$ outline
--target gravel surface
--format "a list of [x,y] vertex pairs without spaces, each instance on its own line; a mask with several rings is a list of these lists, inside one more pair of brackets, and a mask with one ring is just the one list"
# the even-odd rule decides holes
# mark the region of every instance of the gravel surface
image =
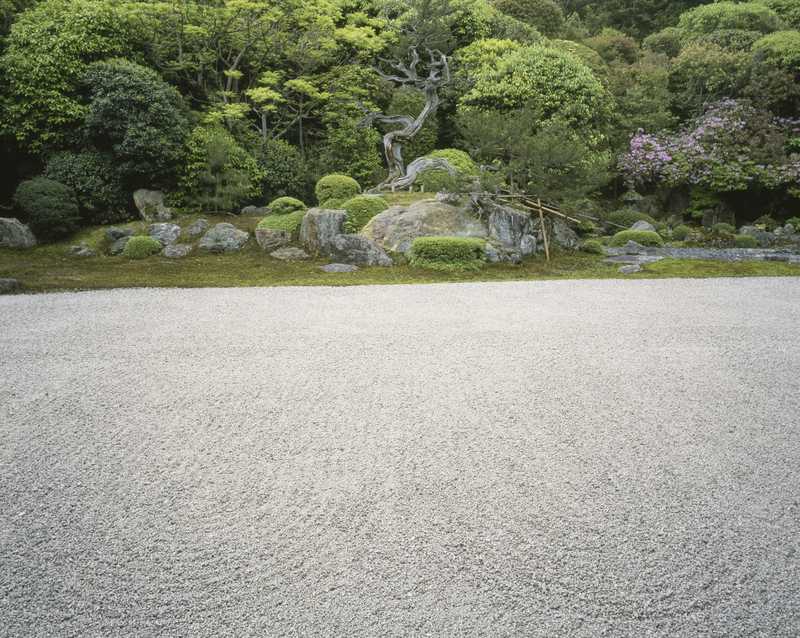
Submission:
[[17,637],[210,636],[792,636],[800,636],[800,278],[559,282],[332,288],[141,290],[0,297],[0,635]]

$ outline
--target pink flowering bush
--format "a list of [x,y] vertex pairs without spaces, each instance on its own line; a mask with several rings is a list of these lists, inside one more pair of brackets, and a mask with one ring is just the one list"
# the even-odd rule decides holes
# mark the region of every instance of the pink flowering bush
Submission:
[[683,185],[698,186],[716,192],[730,192],[746,190],[752,186],[774,189],[782,187],[793,189],[800,187],[800,120],[774,117],[769,113],[757,109],[745,102],[727,99],[713,104],[707,108],[704,114],[676,133],[649,134],[640,130],[631,139],[629,151],[619,159],[619,167],[631,187],[655,185],[679,186]]

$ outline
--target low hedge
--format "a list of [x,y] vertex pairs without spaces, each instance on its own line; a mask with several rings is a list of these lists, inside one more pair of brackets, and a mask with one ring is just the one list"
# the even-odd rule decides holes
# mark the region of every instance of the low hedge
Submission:
[[149,236],[143,235],[131,237],[126,243],[122,253],[123,256],[132,259],[142,259],[161,252],[162,248],[162,244],[157,240]]
[[580,250],[587,253],[601,255],[605,254],[605,250],[603,244],[598,240],[594,239],[590,239],[583,242],[580,248]]
[[348,233],[358,233],[374,216],[388,208],[388,203],[383,197],[375,195],[359,195],[346,201],[342,206],[347,213],[347,218],[345,224],[345,228]]
[[284,196],[274,200],[266,206],[269,215],[283,215],[300,211],[305,211],[307,208],[303,202],[296,198]]
[[80,218],[78,203],[73,190],[66,185],[51,179],[41,177],[37,177],[19,184],[14,196],[14,204],[24,212],[24,217],[37,239],[54,240],[66,237],[79,228]]
[[451,271],[478,270],[485,262],[485,241],[479,238],[457,237],[419,237],[413,241],[409,257],[410,266],[443,271]]
[[756,248],[759,246],[758,242],[756,238],[750,235],[735,235],[734,240],[735,247],[740,248]]
[[306,213],[305,209],[285,214],[266,215],[258,224],[257,228],[277,230],[283,230],[288,232],[294,237],[298,236],[303,217]]
[[624,208],[604,215],[604,220],[614,225],[628,229],[639,221],[645,221],[651,224],[655,227],[657,223],[655,219],[648,215],[632,209]]
[[659,246],[663,245],[663,240],[657,232],[651,231],[623,230],[617,233],[613,236],[611,244],[614,246],[622,246],[631,241],[635,242],[644,246]]
[[345,201],[357,195],[361,192],[361,188],[356,180],[346,175],[340,174],[333,174],[322,177],[315,186],[315,194],[320,205],[333,199],[339,199]]

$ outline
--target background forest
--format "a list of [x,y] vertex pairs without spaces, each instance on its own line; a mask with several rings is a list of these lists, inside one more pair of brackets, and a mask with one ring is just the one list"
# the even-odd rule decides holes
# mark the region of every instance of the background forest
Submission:
[[655,216],[676,215],[742,224],[768,214],[780,220],[799,214],[800,199],[800,3],[795,0],[758,0],[753,2],[526,0],[222,0],[218,1],[0,0],[0,82],[2,178],[0,204],[24,218],[27,198],[50,202],[39,219],[29,220],[38,236],[57,238],[83,225],[125,221],[135,212],[131,195],[136,188],[161,189],[184,211],[234,211],[289,195],[309,202],[317,179],[332,172],[352,176],[366,189],[385,175],[378,129],[358,126],[366,110],[416,115],[425,103],[420,91],[383,81],[373,68],[379,59],[404,59],[410,46],[439,49],[450,57],[452,80],[443,91],[441,107],[404,153],[407,161],[441,148],[468,152],[489,187],[503,182],[569,208],[605,215],[634,208]]

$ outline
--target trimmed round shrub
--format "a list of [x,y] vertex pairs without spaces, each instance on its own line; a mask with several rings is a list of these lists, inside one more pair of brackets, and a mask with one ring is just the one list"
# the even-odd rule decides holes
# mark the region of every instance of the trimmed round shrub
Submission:
[[38,177],[22,182],[18,187],[14,196],[14,202],[17,207],[22,210],[29,226],[37,238],[47,240],[53,240],[62,238],[74,232],[79,227],[80,217],[78,204],[73,190],[67,186],[54,180],[43,177]]
[[663,245],[663,240],[657,232],[651,231],[625,230],[617,233],[613,236],[611,243],[614,246],[622,246],[631,241],[635,242],[644,246],[659,246]]
[[361,192],[361,188],[356,180],[346,175],[338,174],[332,174],[323,177],[318,181],[315,187],[315,194],[319,203],[321,204],[333,199],[337,199],[345,201],[357,195]]
[[602,255],[606,253],[603,244],[599,240],[591,239],[584,242],[580,247],[581,251],[592,254]]
[[273,215],[283,215],[299,211],[303,211],[307,210],[306,205],[298,199],[284,196],[286,197],[280,197],[274,200],[267,205],[268,214]]
[[740,248],[758,248],[758,242],[756,238],[750,235],[734,235],[734,243],[735,247]]
[[321,208],[337,210],[343,210],[345,202],[349,200],[347,199],[333,198],[335,199],[330,199],[323,202],[319,204]]
[[122,255],[130,259],[143,259],[161,252],[162,246],[159,241],[149,236],[143,235],[138,235],[130,238],[125,245]]
[[440,237],[419,237],[413,241],[409,257],[409,264],[416,267],[449,272],[479,269],[485,263],[485,241],[479,238],[457,237]]
[[753,46],[753,53],[764,58],[768,61],[782,67],[795,72],[800,71],[800,31],[781,31],[767,35],[755,42]]
[[625,208],[606,214],[604,218],[607,222],[625,229],[628,229],[639,221],[646,221],[654,226],[656,225],[655,219],[648,215],[632,209]]
[[781,19],[773,10],[761,3],[753,2],[736,3],[732,2],[717,2],[710,4],[705,4],[683,13],[680,18],[678,27],[687,34],[698,33],[711,33],[716,31],[731,30],[758,31],[762,33],[768,33],[780,29],[782,25]]
[[458,149],[440,149],[430,153],[424,157],[435,159],[445,159],[457,172],[456,176],[443,169],[431,169],[421,172],[418,178],[418,183],[422,185],[427,192],[450,192],[458,190],[461,183],[470,177],[478,174],[478,167],[467,153]]
[[388,203],[383,197],[375,195],[357,195],[344,203],[343,207],[347,212],[347,218],[345,224],[345,230],[349,233],[358,233],[374,216],[388,208]]
[[283,230],[289,232],[294,238],[298,235],[303,218],[306,213],[305,209],[285,214],[270,215],[266,216],[258,223],[257,228],[277,230]]
[[672,237],[677,241],[684,241],[687,237],[693,230],[688,226],[682,224],[675,227],[672,232]]
[[726,223],[717,223],[712,226],[711,231],[713,234],[718,236],[733,235],[736,233],[736,228],[730,224]]

